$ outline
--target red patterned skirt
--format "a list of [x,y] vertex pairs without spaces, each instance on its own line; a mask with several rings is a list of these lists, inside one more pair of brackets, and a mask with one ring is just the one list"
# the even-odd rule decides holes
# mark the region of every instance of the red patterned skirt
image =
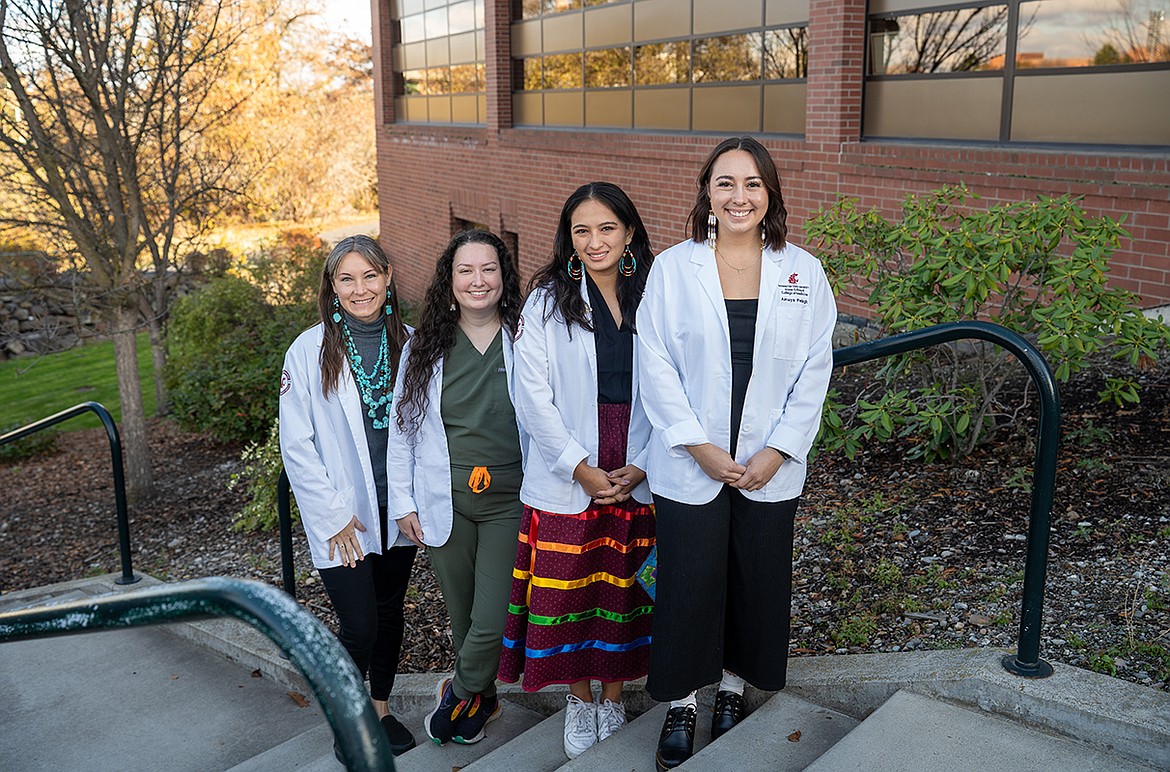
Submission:
[[[524,506],[498,677],[505,682],[517,682],[523,674],[523,690],[535,691],[550,684],[567,684],[586,679],[608,682],[633,680],[648,674],[653,602],[635,576],[655,545],[654,509],[631,498],[617,505],[592,505],[578,514],[553,513]],[[599,404],[599,467],[608,470],[624,467],[630,405]]]

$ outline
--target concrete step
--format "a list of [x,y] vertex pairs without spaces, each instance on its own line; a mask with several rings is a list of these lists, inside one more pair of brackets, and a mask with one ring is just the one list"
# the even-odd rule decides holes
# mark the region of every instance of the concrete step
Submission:
[[[630,721],[626,727],[605,741],[594,746],[574,760],[567,761],[558,769],[564,772],[591,772],[595,770],[620,770],[624,772],[655,772],[656,767],[654,757],[661,729],[668,707],[668,703],[661,703]],[[696,748],[702,739],[700,735],[705,731],[699,726],[696,735]],[[563,715],[558,720],[563,739]],[[559,748],[560,759],[565,759],[563,748]]]
[[912,769],[918,772],[985,772],[992,769],[1001,772],[1068,772],[1150,772],[1156,768],[1080,742],[1044,733],[1007,718],[962,707],[902,690],[896,693],[844,738],[806,768],[811,772],[892,772]]
[[333,733],[327,722],[323,722],[294,737],[227,770],[226,772],[270,772],[274,770],[298,770],[298,772],[339,772],[344,768],[336,759],[332,751]]
[[299,707],[283,687],[267,679],[251,677],[251,672],[172,633],[164,625],[5,643],[0,653],[0,768],[18,770],[150,770],[164,766],[171,772],[228,769],[325,721],[311,696],[307,707]]
[[[514,703],[506,699],[501,699],[501,714],[486,726],[484,739],[472,746],[449,742],[442,746],[435,745],[425,733],[421,719],[405,724],[416,737],[419,746],[395,759],[396,772],[446,772],[467,767],[477,760],[508,743],[545,719],[543,714]],[[521,772],[520,768],[510,767],[508,772]],[[402,717],[404,723],[409,719]]]
[[565,710],[544,719],[513,739],[465,767],[461,772],[491,772],[495,770],[508,770],[512,772],[551,772],[559,768],[566,760],[563,749],[563,727]]
[[[906,770],[1022,772],[1026,770],[1115,770],[1129,772],[1170,769],[1170,694],[1059,664],[1048,679],[1021,679],[1004,671],[997,651],[964,650],[907,654],[798,658],[790,663],[788,688],[778,695],[748,691],[749,716],[741,726],[714,744],[708,742],[713,688],[700,690],[695,756],[683,770]],[[232,619],[94,633],[3,644],[0,657],[0,770],[176,770],[340,772],[332,751],[332,733],[296,670],[262,634]],[[390,705],[421,745],[395,762],[404,772],[535,772],[601,770],[652,772],[658,736],[667,707],[651,701],[639,682],[628,684],[623,696],[631,721],[621,732],[570,762],[562,750],[564,686],[526,694],[519,686],[501,684],[502,718],[488,726],[486,739],[475,746],[434,746],[424,735],[422,720],[433,707],[435,686],[445,674],[399,674]],[[0,611],[158,584],[149,577],[131,588],[115,586],[111,575],[0,596]],[[309,697],[309,707],[297,707],[289,691]],[[833,746],[833,740],[863,716],[870,716]],[[799,729],[799,743],[787,739]]]
[[[750,714],[732,731],[698,751],[693,758],[681,767],[685,770],[768,770],[772,772],[795,772],[803,770],[858,725],[858,721],[839,712],[816,705],[804,699],[780,692]],[[708,737],[710,720],[700,715],[700,724],[706,723]]]

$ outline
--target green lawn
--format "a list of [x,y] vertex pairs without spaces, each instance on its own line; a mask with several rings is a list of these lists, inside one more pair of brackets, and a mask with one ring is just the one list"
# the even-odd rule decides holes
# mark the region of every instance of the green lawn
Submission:
[[[108,409],[116,421],[120,421],[120,404],[112,341],[104,341],[45,356],[28,356],[0,362],[0,430],[26,425],[83,402],[97,401]],[[153,374],[148,335],[143,333],[138,336],[138,359],[147,416],[153,416],[155,409]],[[58,425],[60,431],[101,426],[100,420],[91,412]]]

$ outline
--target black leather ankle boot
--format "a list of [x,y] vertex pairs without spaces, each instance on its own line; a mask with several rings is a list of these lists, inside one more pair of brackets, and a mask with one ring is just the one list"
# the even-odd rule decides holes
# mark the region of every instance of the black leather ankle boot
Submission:
[[693,754],[694,739],[696,723],[696,708],[692,706],[670,708],[664,722],[656,755],[657,768],[662,771],[673,769],[687,761]]

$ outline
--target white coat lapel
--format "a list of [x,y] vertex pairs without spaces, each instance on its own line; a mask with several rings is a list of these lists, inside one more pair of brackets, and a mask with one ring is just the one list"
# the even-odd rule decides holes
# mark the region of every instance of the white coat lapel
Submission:
[[363,407],[352,374],[346,365],[340,374],[337,392],[346,420],[358,450],[364,467],[368,462],[369,450],[366,438],[363,417]]
[[761,271],[757,318],[753,348],[753,361],[761,361],[761,349],[765,334],[772,328],[776,294],[783,279],[783,253],[765,248],[761,265]]
[[[596,345],[594,339],[594,334],[584,330],[578,330],[579,339],[577,345],[584,347],[591,374],[590,383],[594,384],[598,383],[598,367],[596,357]],[[580,285],[580,290],[586,309],[586,320],[593,325],[594,316],[592,304],[585,277],[583,275]]]
[[725,341],[730,341],[730,337],[726,306],[715,260],[715,253],[705,244],[692,243],[690,260],[695,271],[695,279],[709,301],[715,309],[720,322]]

